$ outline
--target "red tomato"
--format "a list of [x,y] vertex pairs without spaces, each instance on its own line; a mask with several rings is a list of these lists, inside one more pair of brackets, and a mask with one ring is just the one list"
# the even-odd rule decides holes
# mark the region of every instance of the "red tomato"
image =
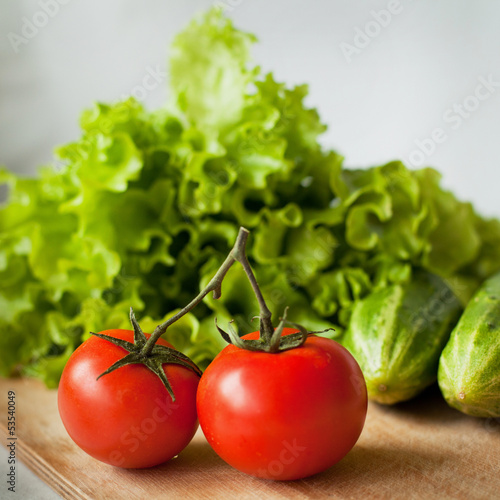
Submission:
[[[367,409],[367,395],[365,381],[358,364],[347,350],[335,341],[311,335],[303,346],[278,353],[251,352],[231,345],[226,347],[209,366],[201,378],[197,395],[197,405],[200,425],[209,443],[220,457],[238,470],[262,478],[289,480],[304,478],[325,470],[343,458],[355,444],[363,428]],[[296,329],[285,328],[283,334],[295,333]],[[243,337],[257,339],[258,331]]]
[[[60,415],[67,432],[77,445],[94,458],[109,464],[126,468],[142,468],[157,465],[171,459],[185,448],[196,432],[198,425],[196,410],[196,390],[200,379],[197,374],[184,367],[174,364],[162,365],[177,399],[174,403],[159,378],[143,365],[136,364],[124,366],[96,380],[99,375],[126,354],[125,350],[103,339],[91,336],[71,356],[63,372],[58,391],[58,403]],[[133,331],[114,329],[101,333],[133,342]],[[161,339],[156,344],[172,347],[168,342]]]

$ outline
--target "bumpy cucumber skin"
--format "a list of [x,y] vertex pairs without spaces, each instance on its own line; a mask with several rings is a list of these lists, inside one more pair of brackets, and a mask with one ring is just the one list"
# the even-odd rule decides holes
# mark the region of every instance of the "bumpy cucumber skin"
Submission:
[[451,290],[441,278],[424,271],[417,271],[411,281],[404,285],[394,285],[373,293],[355,305],[349,326],[342,340],[343,345],[348,348],[358,362],[365,376],[369,398],[383,404],[392,404],[411,399],[436,380],[440,355],[461,312],[461,305]]
[[449,405],[466,414],[474,416],[500,418],[500,272],[486,281],[480,288],[468,304],[440,358],[438,377],[438,382],[443,395]]

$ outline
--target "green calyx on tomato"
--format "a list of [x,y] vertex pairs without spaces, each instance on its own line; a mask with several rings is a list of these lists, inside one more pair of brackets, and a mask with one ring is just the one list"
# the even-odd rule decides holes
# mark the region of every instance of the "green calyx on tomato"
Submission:
[[[258,302],[260,310],[260,314],[258,317],[260,321],[260,334],[258,339],[249,339],[241,338],[232,327],[231,322],[228,326],[229,333],[220,328],[216,321],[216,327],[226,342],[250,351],[259,351],[269,353],[277,353],[302,346],[310,334],[323,333],[329,329],[318,332],[309,332],[303,326],[291,322],[286,319],[288,308],[286,308],[278,326],[274,329],[271,319],[271,312],[266,304],[245,252],[246,243],[250,232],[244,228],[240,228],[238,236],[234,246],[229,255],[233,259],[241,264],[249,280]],[[282,336],[282,332],[286,325],[292,326],[299,331],[291,335]]]
[[[331,330],[330,329],[319,331],[308,331],[302,325],[286,320],[288,308],[287,306],[277,327],[270,332],[266,328],[267,322],[262,321],[262,317],[258,317],[261,319],[260,326],[260,334],[259,339],[248,339],[239,337],[239,336],[230,323],[228,326],[229,333],[219,327],[216,320],[216,327],[225,341],[240,348],[252,351],[258,351],[270,353],[276,353],[302,346],[310,335],[321,333]],[[299,331],[282,337],[283,331],[286,325],[292,326]]]
[[171,385],[166,375],[162,365],[165,364],[177,364],[186,367],[201,376],[202,372],[192,360],[181,352],[166,346],[156,344],[156,340],[152,343],[148,343],[148,340],[137,321],[132,308],[130,310],[130,319],[133,327],[134,335],[134,342],[132,343],[125,340],[100,333],[90,332],[92,335],[108,341],[126,350],[128,354],[117,361],[97,377],[97,379],[121,367],[132,364],[143,364],[151,371],[160,378],[170,395],[174,403],[175,401],[175,396]]

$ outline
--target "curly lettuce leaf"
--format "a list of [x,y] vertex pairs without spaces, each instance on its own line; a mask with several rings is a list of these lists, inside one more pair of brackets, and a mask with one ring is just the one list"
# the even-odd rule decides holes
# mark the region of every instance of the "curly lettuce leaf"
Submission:
[[236,30],[230,19],[225,17],[220,9],[213,9],[203,16],[195,18],[184,31],[177,35],[170,49],[170,85],[176,104],[190,123],[195,123],[199,128],[211,131],[227,127],[240,119],[245,100],[247,87],[253,79],[256,70],[248,68],[251,46],[256,40],[256,36]]

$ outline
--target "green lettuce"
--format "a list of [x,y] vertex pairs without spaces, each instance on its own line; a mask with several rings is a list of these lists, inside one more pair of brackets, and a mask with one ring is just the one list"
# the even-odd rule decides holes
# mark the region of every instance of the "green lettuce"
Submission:
[[[321,147],[318,138],[326,129],[316,110],[306,107],[307,85],[289,88],[255,66],[249,57],[255,36],[240,32],[217,8],[195,19],[174,41],[170,53],[170,100],[163,109],[149,111],[133,98],[111,104],[97,103],[81,115],[81,138],[56,149],[57,166],[44,166],[36,179],[19,178],[5,169],[0,170],[0,182],[8,185],[8,200],[0,209],[0,374],[24,373],[42,378],[49,385],[54,386],[70,353],[93,331],[129,327],[128,314],[131,305],[146,332],[190,301],[209,280],[232,246],[240,224],[252,230],[247,253],[276,320],[290,306],[289,318],[313,330],[335,327],[327,335],[338,336],[349,323],[354,304],[374,290],[410,280],[414,269],[422,267],[445,278],[465,303],[477,286],[500,267],[500,222],[479,217],[470,204],[461,202],[440,187],[438,173],[431,169],[410,172],[400,161],[362,170],[345,170],[341,155]],[[243,273],[235,265],[223,283],[223,297],[217,302],[210,297],[166,332],[165,337],[204,368],[225,344],[214,327],[215,316],[221,325],[234,318],[241,334],[256,329],[257,305]]]

